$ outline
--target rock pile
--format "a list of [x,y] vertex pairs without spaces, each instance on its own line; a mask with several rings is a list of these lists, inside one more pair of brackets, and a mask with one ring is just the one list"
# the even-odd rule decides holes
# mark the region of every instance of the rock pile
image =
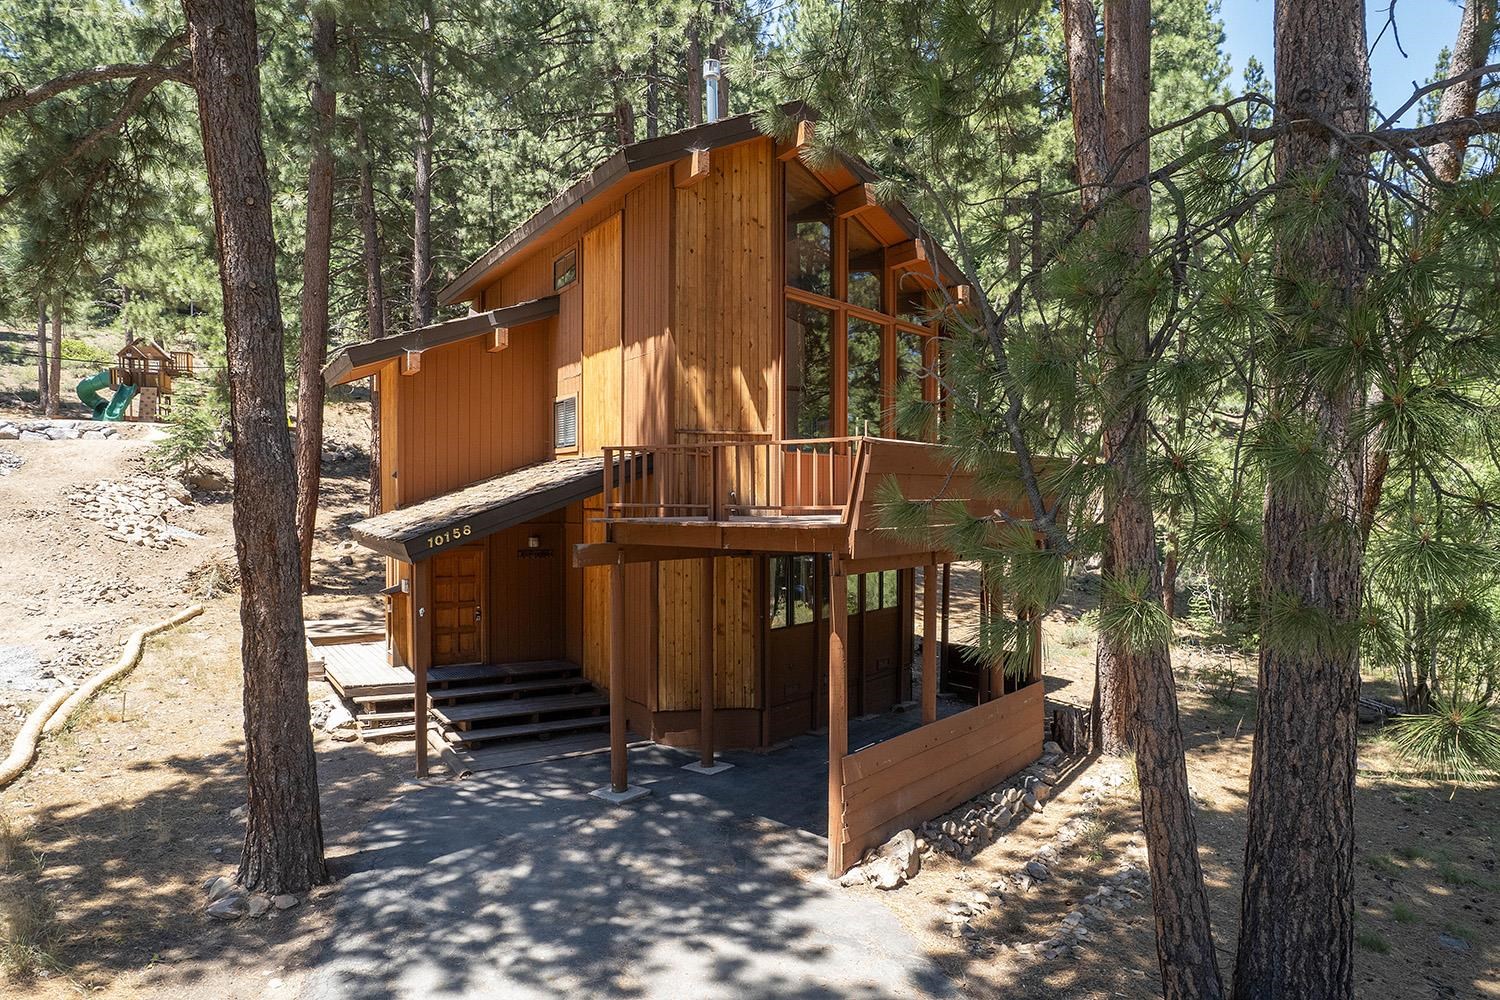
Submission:
[[68,497],[83,517],[99,522],[106,528],[109,537],[123,543],[165,550],[171,543],[202,537],[168,523],[167,515],[191,507],[194,503],[192,495],[178,483],[168,478],[142,474],[123,481],[100,481],[91,487],[84,486],[73,491]]
[[911,830],[901,830],[879,848],[867,853],[862,862],[853,868],[840,879],[840,884],[846,887],[862,884],[872,884],[883,890],[894,890],[915,877],[920,872],[922,850],[927,845]]
[[207,881],[203,887],[207,900],[203,910],[208,916],[221,920],[235,920],[245,916],[260,917],[274,910],[287,910],[298,905],[299,899],[295,895],[285,894],[270,896],[262,894],[247,893],[227,876],[217,876]]
[[1041,811],[1059,777],[1056,766],[1063,756],[1060,746],[1050,741],[1044,745],[1044,754],[1037,762],[994,789],[942,816],[923,824],[920,833],[936,849],[963,860],[969,859],[1007,829],[1018,816]]
[[117,437],[119,433],[117,428],[106,422],[40,419],[23,421],[0,420],[0,440],[43,440],[108,439]]
[[321,461],[324,465],[336,465],[356,461],[366,460],[367,455],[365,447],[352,442],[325,436],[322,445]]
[[1107,925],[1117,919],[1119,914],[1143,899],[1145,890],[1149,889],[1149,873],[1128,861],[1121,864],[1117,871],[1085,897],[1077,907],[1066,914],[1048,937],[1036,942],[1021,942],[1014,945],[1015,950],[1050,960],[1073,954],[1078,946],[1087,940],[1095,929]]
[[24,463],[24,459],[19,455],[6,449],[0,448],[0,476],[5,476],[9,474]]

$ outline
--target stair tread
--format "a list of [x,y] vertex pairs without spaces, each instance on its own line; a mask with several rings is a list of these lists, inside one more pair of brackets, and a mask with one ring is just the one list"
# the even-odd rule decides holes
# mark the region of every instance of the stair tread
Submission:
[[541,678],[528,680],[440,689],[429,689],[429,696],[436,701],[456,698],[516,694],[579,687],[590,683],[581,677]]
[[410,687],[402,692],[354,696],[350,700],[363,704],[382,704],[400,702],[404,701],[410,703],[414,696],[414,689]]
[[412,720],[415,714],[413,710],[400,711],[364,713],[356,715],[356,720],[362,724],[373,722],[378,722],[402,720]]
[[525,716],[541,713],[607,707],[609,698],[597,691],[584,694],[552,696],[434,707],[431,714],[447,723],[465,722],[484,719]]
[[464,731],[449,731],[445,734],[450,743],[466,745],[499,739],[524,737],[587,729],[607,728],[609,720],[604,716],[557,720],[511,726],[496,726]]
[[514,680],[563,673],[580,673],[579,666],[567,661],[556,660],[552,661],[538,661],[504,664],[465,664],[431,667],[428,671],[429,684],[474,680]]

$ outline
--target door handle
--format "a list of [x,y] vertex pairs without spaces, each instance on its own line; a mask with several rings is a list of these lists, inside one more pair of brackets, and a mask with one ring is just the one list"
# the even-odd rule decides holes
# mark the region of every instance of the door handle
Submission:
[[480,607],[476,606],[474,610],[474,621],[477,623],[482,620],[482,610]]

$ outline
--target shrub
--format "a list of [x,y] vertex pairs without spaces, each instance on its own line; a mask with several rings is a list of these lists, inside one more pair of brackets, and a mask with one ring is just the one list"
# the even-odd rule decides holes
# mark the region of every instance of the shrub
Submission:
[[1401,717],[1394,722],[1394,744],[1402,754],[1436,777],[1459,782],[1479,781],[1500,770],[1500,713],[1493,707],[1478,700],[1434,698],[1432,712]]

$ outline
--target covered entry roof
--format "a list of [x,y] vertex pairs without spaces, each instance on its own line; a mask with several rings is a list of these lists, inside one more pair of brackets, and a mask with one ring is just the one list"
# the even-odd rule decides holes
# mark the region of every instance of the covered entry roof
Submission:
[[406,507],[360,521],[350,527],[353,538],[368,549],[407,562],[416,562],[601,493],[603,458],[592,457],[551,461],[524,467]]

